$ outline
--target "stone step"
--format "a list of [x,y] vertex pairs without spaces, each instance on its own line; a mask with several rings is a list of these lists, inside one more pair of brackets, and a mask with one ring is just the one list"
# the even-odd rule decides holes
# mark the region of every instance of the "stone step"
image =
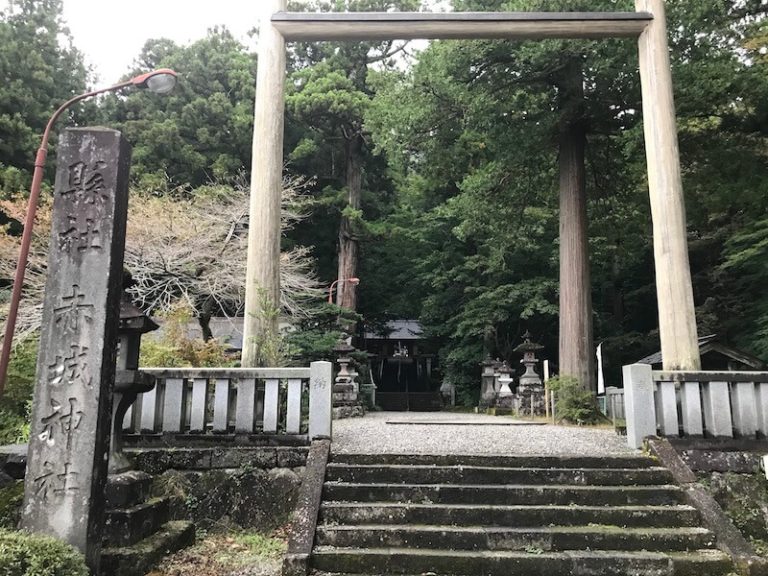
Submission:
[[125,508],[130,507],[145,501],[149,497],[152,481],[152,477],[145,472],[135,470],[131,470],[120,474],[109,474],[106,489],[106,509]]
[[595,551],[546,552],[534,548],[524,552],[500,551],[460,551],[383,548],[358,549],[350,548],[316,547],[312,555],[311,564],[317,570],[334,573],[361,574],[418,574],[433,573],[445,576],[558,576],[584,575],[617,576],[701,576],[723,576],[733,568],[729,558],[721,552],[710,550],[671,554],[647,552]]
[[158,530],[160,526],[166,523],[169,517],[169,498],[157,498],[131,507],[107,510],[106,515],[104,533],[104,545],[117,547],[124,546],[129,546],[146,538]]
[[486,526],[538,527],[551,525],[572,526],[594,524],[624,527],[690,527],[699,525],[699,512],[694,508],[686,505],[666,506],[513,506],[441,504],[410,504],[385,502],[373,503],[322,502],[320,514],[321,523],[344,525],[379,524],[396,525],[413,524],[428,525]]
[[161,526],[158,532],[130,546],[124,547],[109,547],[102,549],[100,573],[111,576],[143,576],[164,556],[193,544],[195,539],[194,525],[187,521],[171,521]]
[[315,541],[317,545],[345,548],[403,548],[490,551],[522,551],[539,550],[549,552],[573,550],[672,551],[682,551],[713,548],[714,538],[711,532],[702,528],[623,528],[595,525],[570,527],[514,528],[400,525],[360,525],[356,526],[318,526]]
[[329,462],[334,463],[379,465],[421,465],[444,466],[473,466],[511,468],[645,468],[657,466],[658,462],[652,458],[640,456],[615,456],[611,457],[589,456],[508,456],[482,455],[434,455],[412,454],[355,454],[333,453]]
[[671,485],[642,486],[504,485],[482,485],[372,484],[336,482],[325,482],[323,496],[326,501],[374,502],[401,502],[453,504],[537,505],[567,505],[571,504],[600,506],[633,505],[671,505],[683,502],[684,494],[679,487]]
[[604,485],[620,486],[631,485],[653,485],[668,484],[673,481],[671,473],[667,469],[659,467],[614,469],[596,468],[565,468],[561,469],[543,468],[510,468],[477,466],[375,465],[332,463],[326,468],[326,480],[333,481],[359,483],[377,483],[384,479],[391,483],[414,484],[537,484]]

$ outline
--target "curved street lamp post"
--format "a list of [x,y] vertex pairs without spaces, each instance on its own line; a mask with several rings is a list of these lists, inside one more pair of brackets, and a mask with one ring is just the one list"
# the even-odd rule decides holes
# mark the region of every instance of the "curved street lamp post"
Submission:
[[48,141],[55,122],[65,110],[75,103],[100,94],[117,91],[128,87],[143,88],[159,94],[166,94],[172,91],[176,83],[177,73],[170,69],[164,68],[139,75],[127,81],[105,88],[85,93],[74,97],[63,104],[56,110],[47,123],[35,160],[33,176],[27,208],[20,251],[13,286],[0,359],[0,398],[4,390],[23,283],[27,264],[36,212],[47,155]]
[[357,285],[360,283],[360,279],[356,277],[349,278],[341,278],[336,280],[330,285],[328,295],[328,303],[333,303],[333,290],[336,285],[340,283],[347,282],[353,285]]

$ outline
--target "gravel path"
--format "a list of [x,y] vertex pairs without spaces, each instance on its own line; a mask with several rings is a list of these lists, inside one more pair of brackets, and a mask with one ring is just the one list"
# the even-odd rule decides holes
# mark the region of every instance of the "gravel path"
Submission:
[[422,413],[388,412],[372,412],[361,418],[334,420],[332,451],[338,453],[378,453],[514,455],[625,455],[637,453],[627,446],[625,437],[618,436],[612,429],[605,429],[525,424],[507,417],[443,412]]

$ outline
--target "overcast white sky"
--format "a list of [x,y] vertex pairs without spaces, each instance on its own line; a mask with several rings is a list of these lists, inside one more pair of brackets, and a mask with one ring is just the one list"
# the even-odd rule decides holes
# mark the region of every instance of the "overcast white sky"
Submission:
[[[265,7],[261,0],[215,0],[211,3],[198,0],[63,0],[64,17],[70,29],[75,45],[84,53],[87,64],[91,65],[98,77],[95,82],[97,86],[115,82],[126,73],[147,39],[166,37],[180,44],[185,44],[204,37],[208,29],[218,25],[224,25],[244,44],[255,49],[255,41],[247,33],[257,26]],[[448,0],[426,0],[422,3],[432,11],[450,10]],[[0,0],[0,8],[6,8],[7,0]]]
[[127,70],[147,39],[165,37],[182,44],[204,37],[207,29],[217,25],[224,25],[244,43],[249,44],[247,33],[258,24],[262,3],[258,0],[217,0],[210,2],[189,0],[63,0],[64,16],[72,34],[76,46],[85,54],[87,62],[92,65],[99,77],[98,84],[109,84],[119,79]]

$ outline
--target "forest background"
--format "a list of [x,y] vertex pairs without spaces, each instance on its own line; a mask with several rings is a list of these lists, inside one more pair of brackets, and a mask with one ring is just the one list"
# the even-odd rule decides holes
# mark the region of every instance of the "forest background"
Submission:
[[[545,357],[556,363],[558,330],[558,129],[565,113],[577,116],[587,135],[587,193],[595,342],[602,342],[608,384],[618,383],[620,367],[658,349],[658,326],[636,42],[631,40],[514,42],[495,41],[434,41],[418,49],[407,43],[300,43],[289,45],[285,140],[287,204],[283,256],[294,263],[283,300],[302,330],[285,354],[306,358],[325,354],[336,338],[331,329],[337,310],[323,304],[324,287],[337,278],[339,244],[349,243],[361,283],[349,303],[370,326],[396,318],[418,319],[439,348],[443,377],[457,386],[461,401],[471,403],[479,392],[478,365],[486,353],[516,362],[513,350],[526,330],[545,346]],[[123,131],[133,145],[132,202],[141,217],[133,247],[139,299],[149,313],[164,313],[180,304],[205,327],[210,316],[240,312],[245,253],[231,240],[247,233],[247,191],[257,57],[223,28],[214,28],[203,38],[183,46],[162,38],[148,41],[125,76],[158,67],[172,67],[181,76],[176,92],[163,99],[139,91],[104,97],[73,109],[61,125],[106,125]],[[694,289],[700,336],[714,333],[756,355],[768,358],[768,73],[768,0],[668,0],[670,39]],[[92,74],[62,20],[61,0],[12,0],[0,17],[0,143],[0,297],[7,301],[34,154],[47,118],[62,101],[87,89]],[[631,0],[453,0],[456,11],[551,10],[634,10]],[[34,321],[16,357],[0,420],[0,428],[18,429],[28,400],[30,367],[34,367]],[[290,3],[291,10],[419,10],[419,0],[316,0]],[[574,63],[583,70],[584,105],[564,112],[558,105],[560,73]],[[44,272],[45,235],[27,287],[33,301]],[[50,193],[54,162],[49,163],[47,180]]]

